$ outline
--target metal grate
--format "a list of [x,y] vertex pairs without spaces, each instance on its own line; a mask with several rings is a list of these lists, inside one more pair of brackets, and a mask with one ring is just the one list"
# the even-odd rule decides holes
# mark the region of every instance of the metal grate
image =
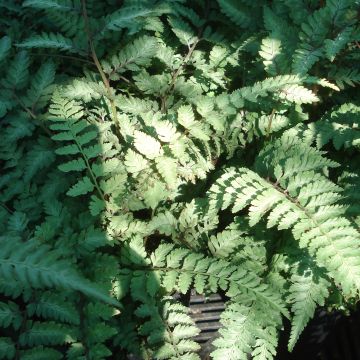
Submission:
[[220,321],[219,323],[220,316],[225,307],[224,302],[220,295],[214,294],[206,298],[202,295],[198,295],[193,293],[190,298],[189,306],[190,310],[190,314],[201,332],[194,340],[198,342],[201,346],[201,350],[200,354],[201,359],[210,359],[209,355],[213,349],[212,343],[218,334],[218,330],[221,326]]

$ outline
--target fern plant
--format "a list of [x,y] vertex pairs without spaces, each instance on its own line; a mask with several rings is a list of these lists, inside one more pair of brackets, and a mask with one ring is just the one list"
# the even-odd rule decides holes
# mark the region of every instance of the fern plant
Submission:
[[0,106],[0,330],[0,359],[59,359],[78,360],[125,359],[132,355],[142,359],[200,359],[199,329],[192,318],[185,299],[192,292],[205,295],[220,293],[226,304],[210,356],[214,359],[275,359],[284,318],[291,320],[288,347],[291,352],[318,307],[349,311],[356,306],[360,292],[360,193],[358,72],[359,2],[348,0],[311,1],[185,0],[98,1],[92,0],[26,0],[0,3],[2,36],[0,40],[1,87]]

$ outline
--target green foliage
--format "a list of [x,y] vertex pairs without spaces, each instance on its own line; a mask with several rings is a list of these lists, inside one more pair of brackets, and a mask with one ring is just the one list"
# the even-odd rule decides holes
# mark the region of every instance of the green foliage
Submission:
[[[221,359],[225,358],[234,359],[245,359],[250,352],[253,359],[272,359],[276,353],[277,339],[277,319],[272,316],[271,311],[252,305],[243,305],[247,302],[243,300],[243,304],[233,303],[229,304],[221,317],[221,323],[226,326],[219,330],[221,337],[213,341],[217,349],[212,354],[214,359]],[[240,332],[243,336],[237,336]]]
[[25,40],[21,43],[16,46],[23,48],[38,48],[55,49],[72,52],[77,52],[71,40],[66,38],[60,34],[51,33],[47,34],[48,33],[41,33],[43,34],[33,36]]
[[183,0],[99,1],[91,0],[26,0],[22,2],[0,1],[2,36],[0,40],[0,132],[0,359],[38,359],[98,360],[136,356],[143,359],[200,359],[200,347],[194,339],[200,332],[190,315],[185,300],[191,291],[201,294],[221,293],[226,302],[211,358],[216,359],[245,359],[268,360],[276,358],[276,350],[284,316],[292,321],[288,347],[291,351],[318,307],[348,311],[360,297],[360,184],[359,81],[359,1],[344,0],[315,1]]
[[148,345],[154,350],[153,356],[157,359],[177,359],[180,357],[188,359],[200,359],[196,352],[201,347],[194,341],[191,338],[199,334],[199,330],[195,325],[193,321],[187,313],[187,308],[176,302],[171,298],[164,297],[156,307],[149,304],[142,304],[136,311],[136,315],[142,318],[147,319],[141,327],[139,333],[147,338]]
[[0,274],[3,281],[11,282],[16,281],[29,285],[35,288],[48,287],[60,287],[64,289],[68,289],[77,290],[106,302],[116,305],[117,302],[104,294],[91,284],[82,279],[71,267],[71,265],[63,261],[58,260],[59,255],[53,251],[49,251],[48,247],[44,245],[40,245],[30,239],[25,243],[11,239],[3,239],[0,255]]

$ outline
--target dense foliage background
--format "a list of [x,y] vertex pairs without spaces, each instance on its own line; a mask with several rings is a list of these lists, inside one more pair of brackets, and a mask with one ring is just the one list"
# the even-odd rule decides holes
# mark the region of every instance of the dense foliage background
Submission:
[[214,342],[213,359],[274,359],[283,321],[291,320],[290,352],[317,307],[349,311],[358,302],[360,289],[360,109],[358,84],[360,80],[360,52],[359,1],[349,0],[102,0],[0,0],[0,86],[0,359],[55,359],[125,359],[131,354],[144,359],[199,359],[199,345],[193,340],[199,331],[176,293],[186,294],[192,289],[201,294],[220,293],[227,300],[218,337]]

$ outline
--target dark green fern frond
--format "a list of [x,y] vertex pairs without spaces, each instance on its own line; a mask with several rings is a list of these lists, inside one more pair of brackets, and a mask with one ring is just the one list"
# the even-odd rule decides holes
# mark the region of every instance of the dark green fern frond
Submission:
[[75,340],[74,331],[71,327],[63,325],[58,324],[54,322],[36,322],[28,324],[28,329],[20,335],[19,341],[22,346],[26,345],[32,347],[35,345],[43,344],[48,345],[60,345],[76,341]]
[[218,2],[222,12],[227,16],[237,25],[243,28],[245,28],[251,24],[252,23],[251,18],[251,10],[245,6],[245,5],[238,1],[230,0],[218,0]]
[[28,90],[26,96],[23,100],[24,104],[25,105],[34,110],[41,109],[47,103],[51,96],[53,89],[52,84],[54,80],[55,72],[55,66],[53,62],[49,61],[42,64],[31,80],[31,86]]
[[11,326],[16,330],[20,328],[22,321],[22,316],[19,307],[13,302],[10,301],[6,303],[4,302],[0,302],[0,326],[4,328]]
[[77,47],[71,39],[65,37],[59,33],[44,33],[32,36],[18,44],[17,43],[17,47],[30,49],[34,48],[55,49],[62,51],[67,51],[71,53],[76,53],[83,54],[85,51]]
[[52,10],[67,11],[74,9],[71,5],[72,1],[67,1],[47,0],[25,0],[22,5],[24,7],[29,7],[37,9],[47,10],[50,9]]
[[121,50],[117,55],[113,55],[109,60],[102,62],[102,66],[105,72],[105,73],[109,74],[109,78],[112,80],[118,80],[120,74],[128,70],[134,71],[138,71],[143,68],[149,65],[152,58],[156,55],[157,49],[157,39],[153,37],[145,36],[136,39],[135,41],[121,49]]
[[29,360],[58,360],[62,359],[62,353],[52,348],[40,346],[36,346],[28,350],[23,350],[20,352],[21,356],[22,359]]
[[360,72],[358,69],[354,68],[341,68],[337,69],[333,69],[329,74],[329,78],[336,82],[337,86],[341,89],[344,89],[347,85],[353,87],[360,82]]
[[0,63],[7,57],[10,51],[11,47],[11,39],[7,36],[3,36],[0,40]]
[[27,51],[19,51],[15,57],[12,61],[8,70],[6,78],[3,79],[2,84],[4,87],[13,90],[23,89],[28,81],[30,60]]
[[27,309],[28,316],[32,317],[35,313],[37,317],[41,317],[45,319],[51,319],[56,320],[67,323],[77,325],[79,324],[79,315],[76,310],[74,306],[69,302],[68,302],[59,294],[47,292],[44,292],[37,301],[28,304]]
[[15,345],[11,339],[10,337],[0,337],[0,358],[3,359],[7,359],[12,360],[15,355],[16,350]]
[[3,279],[7,281],[19,281],[20,283],[29,284],[35,288],[58,287],[65,289],[80,291],[88,295],[118,307],[118,303],[79,275],[66,261],[59,259],[59,255],[55,252],[50,250],[48,246],[40,245],[34,241],[27,241],[26,243],[16,242],[12,239],[8,241],[3,238],[0,250],[0,274]]

